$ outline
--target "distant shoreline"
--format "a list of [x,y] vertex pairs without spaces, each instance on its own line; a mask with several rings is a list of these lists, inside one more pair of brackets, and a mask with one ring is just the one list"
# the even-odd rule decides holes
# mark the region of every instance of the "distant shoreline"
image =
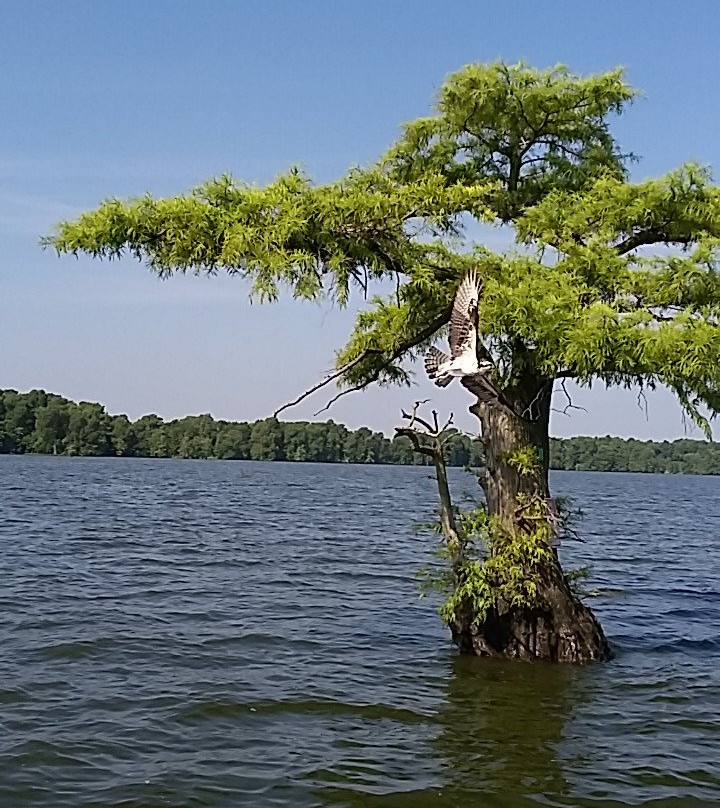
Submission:
[[[365,427],[353,431],[336,422],[287,422],[268,417],[251,423],[217,420],[207,414],[166,421],[156,415],[146,415],[132,423],[126,415],[109,416],[101,404],[90,402],[75,402],[41,390],[19,393],[14,390],[0,390],[0,454],[33,454],[42,455],[241,460],[393,465],[426,465],[403,437],[390,439]],[[645,441],[608,437],[577,437],[551,440],[551,468],[557,470],[720,475],[720,445],[699,440]],[[448,465],[479,467],[483,462],[481,442],[457,432],[447,443]]]

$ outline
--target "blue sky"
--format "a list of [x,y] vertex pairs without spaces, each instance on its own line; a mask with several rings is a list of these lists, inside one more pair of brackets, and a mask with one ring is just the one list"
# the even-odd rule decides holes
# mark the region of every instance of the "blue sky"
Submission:
[[[562,61],[578,74],[625,66],[629,81],[645,93],[613,127],[624,148],[642,157],[632,170],[635,179],[661,174],[688,159],[720,166],[720,12],[714,2],[678,3],[666,0],[515,2],[291,0],[189,2],[185,0],[65,0],[61,3],[5,0],[0,15],[5,40],[0,55],[0,240],[0,386],[24,390],[39,387],[76,399],[96,400],[133,417],[153,411],[167,418],[202,412],[229,419],[250,420],[265,416],[320,378],[352,326],[353,312],[285,300],[274,306],[249,305],[245,283],[231,278],[178,278],[161,283],[135,261],[104,263],[58,256],[37,246],[58,220],[71,217],[111,196],[178,193],[225,171],[262,184],[298,163],[320,182],[335,179],[351,164],[371,162],[395,139],[402,122],[426,113],[445,75],[471,61],[524,60],[542,68]],[[649,438],[673,438],[685,435],[679,408],[663,390],[649,397],[649,419],[637,404],[635,391],[575,390],[573,399],[588,410],[553,416],[552,434],[611,434]],[[454,410],[462,427],[473,427],[467,395],[457,386],[440,393],[423,381],[415,390],[375,390],[345,398],[321,417],[391,431],[402,406],[429,395],[442,412]],[[326,400],[320,394],[284,417],[309,418]]]

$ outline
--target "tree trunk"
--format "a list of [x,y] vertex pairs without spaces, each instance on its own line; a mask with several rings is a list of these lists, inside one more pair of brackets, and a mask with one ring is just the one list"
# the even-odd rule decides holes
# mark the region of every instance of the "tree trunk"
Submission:
[[[533,606],[518,606],[499,600],[479,621],[468,603],[458,611],[450,627],[455,641],[462,651],[473,654],[580,664],[610,658],[610,649],[601,627],[592,613],[571,590],[553,546],[549,560],[540,565],[538,593]],[[549,464],[549,422],[552,381],[527,378],[512,396],[513,411],[497,402],[485,402],[479,398],[471,410],[481,421],[486,467],[479,481],[484,490],[489,515],[501,529],[520,536],[527,535],[532,528],[523,518],[523,505],[529,498],[544,504],[549,496],[548,474]],[[512,458],[513,453],[531,447],[537,460],[531,471],[519,471]],[[462,383],[473,392],[472,379],[468,378]]]

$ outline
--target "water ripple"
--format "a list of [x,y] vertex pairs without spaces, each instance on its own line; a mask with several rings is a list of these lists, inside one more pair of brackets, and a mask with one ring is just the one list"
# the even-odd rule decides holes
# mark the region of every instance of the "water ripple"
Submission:
[[[131,808],[210,806],[386,806],[396,808],[468,808],[476,806],[707,806],[719,804],[720,692],[720,478],[564,473],[554,475],[556,493],[571,496],[585,512],[584,542],[560,548],[570,566],[593,565],[592,601],[618,654],[611,663],[580,670],[459,658],[435,615],[436,601],[418,599],[414,572],[432,561],[432,539],[415,534],[413,525],[431,519],[434,491],[426,469],[278,464],[0,456],[3,564],[0,708],[0,805],[4,808]],[[456,489],[470,489],[472,479],[454,472]]]

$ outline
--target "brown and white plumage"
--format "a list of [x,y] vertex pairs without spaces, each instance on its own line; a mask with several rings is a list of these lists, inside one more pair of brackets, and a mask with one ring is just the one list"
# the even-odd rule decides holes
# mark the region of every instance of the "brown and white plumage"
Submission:
[[475,272],[471,270],[467,272],[456,293],[450,321],[449,344],[452,358],[457,359],[466,352],[476,358],[476,350],[478,319],[478,303],[481,292],[481,287]]
[[452,381],[453,375],[440,375],[440,368],[451,361],[451,357],[433,346],[427,350],[424,361],[426,372],[430,378],[434,380],[436,385],[440,387],[445,387]]
[[486,374],[492,371],[493,365],[489,362],[478,363],[477,354],[478,322],[478,303],[481,291],[480,283],[474,271],[469,271],[465,276],[456,293],[451,314],[449,336],[450,356],[433,347],[428,350],[425,357],[425,367],[429,377],[440,387],[446,387],[453,378]]

